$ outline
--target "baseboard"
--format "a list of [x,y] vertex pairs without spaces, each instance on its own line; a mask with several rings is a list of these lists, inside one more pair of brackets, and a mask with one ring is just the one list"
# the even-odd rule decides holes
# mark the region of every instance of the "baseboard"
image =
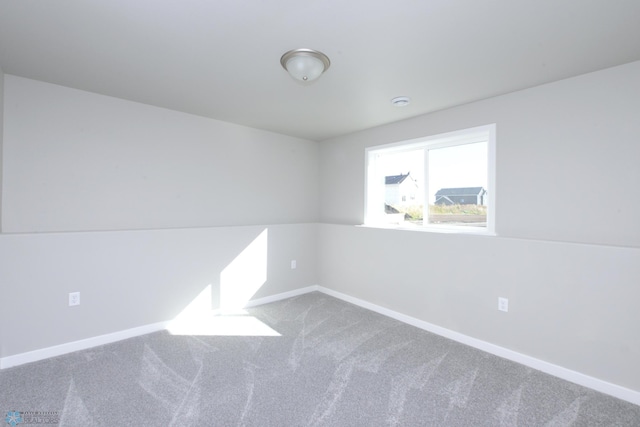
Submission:
[[408,324],[444,337],[529,367],[565,380],[594,390],[640,406],[640,392],[614,384],[523,354],[438,326],[368,302],[318,285],[317,290],[328,295]]
[[[4,369],[50,358],[115,342],[130,338],[164,330],[169,326],[170,321],[165,321],[98,336],[71,342],[5,357],[0,359],[0,369]],[[244,306],[247,308],[255,306],[278,301],[318,290],[318,285],[311,286],[266,297],[251,300]]]
[[[574,383],[635,404],[640,406],[640,392],[617,385],[511,350],[432,324],[348,295],[318,285],[314,285],[303,288],[249,301],[245,306],[247,308],[274,302],[312,292],[317,291],[430,332],[461,343],[532,368]],[[103,335],[19,354],[0,358],[0,369],[8,368],[106,344],[167,329],[169,322],[159,322],[151,324]]]
[[256,306],[279,301],[285,299],[316,291],[317,291],[321,288],[317,285],[313,285],[307,287],[270,296],[251,300],[245,304],[245,308],[248,308]]
[[40,349],[2,358],[0,358],[0,369],[3,369],[50,358],[111,343],[134,337],[159,331],[165,329],[167,322],[158,322],[160,323],[151,324],[89,338]]

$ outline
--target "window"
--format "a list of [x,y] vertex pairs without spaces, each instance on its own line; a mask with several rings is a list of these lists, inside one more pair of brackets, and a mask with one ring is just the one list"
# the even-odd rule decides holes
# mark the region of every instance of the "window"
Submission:
[[366,149],[366,192],[365,225],[387,226],[482,233],[494,233],[495,179],[495,124],[484,126]]

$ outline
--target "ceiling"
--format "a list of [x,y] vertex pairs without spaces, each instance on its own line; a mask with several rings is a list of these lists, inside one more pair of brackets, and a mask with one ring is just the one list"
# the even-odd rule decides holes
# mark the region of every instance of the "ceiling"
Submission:
[[[0,0],[0,67],[6,73],[318,141],[391,122],[640,59],[640,0],[395,0],[107,0]],[[331,68],[310,86],[297,83],[282,68],[279,61],[282,54],[297,47],[321,50],[331,58]],[[394,107],[389,100],[397,96],[409,96],[413,102],[405,107]]]

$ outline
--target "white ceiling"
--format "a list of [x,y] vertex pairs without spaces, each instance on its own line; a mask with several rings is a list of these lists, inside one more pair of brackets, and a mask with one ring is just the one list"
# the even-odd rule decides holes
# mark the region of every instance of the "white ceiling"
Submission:
[[[0,0],[0,67],[7,73],[313,140],[324,139],[501,94],[629,62],[640,60],[640,0],[627,0],[191,0]],[[294,48],[318,49],[331,57],[331,68],[317,81],[307,87],[297,83],[282,69],[279,60],[283,53]],[[393,107],[389,100],[403,94],[413,99],[409,107]]]

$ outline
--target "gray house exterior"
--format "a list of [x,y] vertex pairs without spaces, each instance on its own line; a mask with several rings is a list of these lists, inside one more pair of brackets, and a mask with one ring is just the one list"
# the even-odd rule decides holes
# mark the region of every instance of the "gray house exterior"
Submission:
[[466,187],[462,188],[444,188],[435,193],[435,205],[451,205],[458,204],[462,205],[467,204],[482,205],[486,205],[486,197],[487,191],[482,187]]

